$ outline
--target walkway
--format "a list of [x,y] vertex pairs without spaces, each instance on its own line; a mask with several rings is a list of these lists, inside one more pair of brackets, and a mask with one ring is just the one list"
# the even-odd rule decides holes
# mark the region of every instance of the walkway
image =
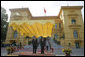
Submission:
[[[64,53],[62,52],[62,48],[65,48],[60,45],[57,45],[51,38],[51,44],[54,49],[53,55],[58,56],[64,56]],[[26,54],[35,55],[33,54],[32,53],[32,45],[28,45],[24,46],[24,49],[21,49],[13,53],[16,55],[19,53],[20,54],[21,53],[22,55],[22,53],[26,55]],[[77,48],[72,48],[72,52],[71,56],[84,56],[84,48],[75,49]],[[6,56],[7,54],[6,48],[1,48],[1,56]],[[40,53],[41,51],[40,44],[37,50],[37,54],[36,55],[42,56],[46,56],[47,52],[46,51],[44,55],[41,55]],[[53,54],[48,51],[50,57],[50,55],[51,55]]]

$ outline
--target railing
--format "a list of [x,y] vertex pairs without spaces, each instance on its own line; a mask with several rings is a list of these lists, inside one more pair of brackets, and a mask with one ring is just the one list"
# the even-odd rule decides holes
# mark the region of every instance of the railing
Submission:
[[79,38],[73,38],[76,40],[82,40]]

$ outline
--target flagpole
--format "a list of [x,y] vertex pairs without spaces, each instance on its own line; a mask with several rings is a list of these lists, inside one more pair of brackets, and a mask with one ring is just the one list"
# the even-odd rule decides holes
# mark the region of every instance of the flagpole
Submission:
[[44,16],[46,16],[46,13],[44,13]]
[[[46,11],[44,6],[44,16],[46,16]],[[43,27],[42,25],[42,29],[43,31]],[[44,32],[43,35],[44,37]]]
[[46,16],[46,12],[44,15]]
[[44,16],[46,16],[46,9],[44,7]]

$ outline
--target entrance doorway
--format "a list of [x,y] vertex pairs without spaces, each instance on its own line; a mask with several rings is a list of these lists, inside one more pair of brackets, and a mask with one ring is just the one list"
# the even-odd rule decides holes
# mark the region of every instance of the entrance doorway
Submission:
[[80,42],[76,42],[75,45],[76,48],[80,48],[79,43]]

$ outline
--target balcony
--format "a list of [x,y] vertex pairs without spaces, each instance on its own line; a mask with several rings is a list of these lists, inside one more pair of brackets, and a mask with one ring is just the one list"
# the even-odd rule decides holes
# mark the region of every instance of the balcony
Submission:
[[71,28],[80,28],[81,26],[82,25],[72,24],[68,26]]
[[75,40],[74,38],[75,42],[81,42],[83,40],[79,38],[75,38]]
[[77,39],[75,39],[75,42],[81,42],[83,40]]

